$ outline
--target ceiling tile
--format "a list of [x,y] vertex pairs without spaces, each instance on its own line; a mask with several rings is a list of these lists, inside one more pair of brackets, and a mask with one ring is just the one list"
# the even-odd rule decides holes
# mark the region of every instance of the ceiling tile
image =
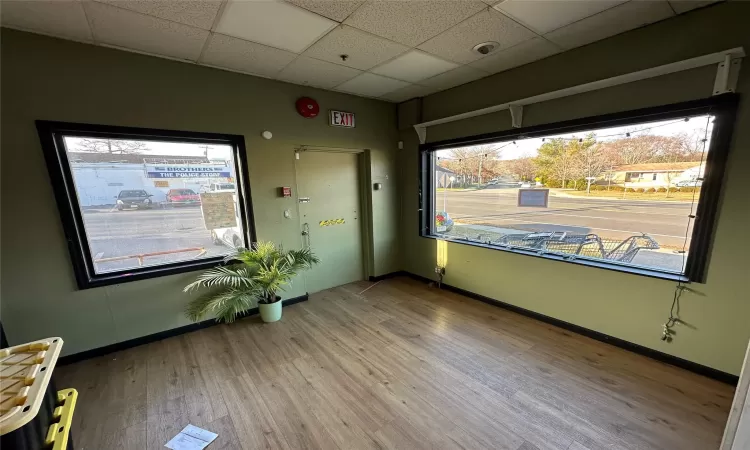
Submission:
[[296,58],[296,54],[278,49],[220,34],[213,34],[199,63],[260,75],[268,77],[274,77],[288,64]]
[[456,62],[469,63],[484,56],[472,50],[474,46],[480,43],[491,41],[499,43],[498,51],[512,46],[536,36],[535,34],[497,11],[491,9],[479,13],[465,21],[419,46],[421,49]]
[[90,41],[92,37],[81,2],[65,1],[54,2],[50,1],[30,1],[26,0],[14,1],[3,0],[0,4],[0,23],[5,26],[44,33],[65,38],[86,41]]
[[481,59],[470,64],[471,67],[493,73],[499,72],[545,58],[546,57],[563,51],[543,38],[538,37],[533,39],[523,42],[513,47],[493,53]]
[[666,0],[658,1],[631,1],[559,29],[544,36],[554,43],[566,49],[577,47],[661,20],[666,19],[674,15],[673,11]]
[[391,92],[409,85],[409,83],[402,81],[382,76],[369,73],[364,73],[336,87],[336,90],[349,93],[371,97],[380,97],[387,93]]
[[[341,25],[329,33],[305,51],[304,55],[363,70],[367,70],[408,50],[408,47],[345,25]],[[347,61],[342,61],[340,54],[348,55]]]
[[128,9],[145,14],[181,23],[208,30],[211,28],[221,5],[221,0],[96,0],[122,8]]
[[289,2],[306,9],[329,18],[336,21],[341,22],[345,19],[361,5],[365,0],[286,0]]
[[228,35],[297,53],[301,53],[306,48],[333,28],[337,23],[314,13],[279,0],[254,1],[234,0],[229,0],[224,9],[215,31],[222,34]]
[[505,0],[494,6],[498,9],[539,34],[544,34],[623,3],[628,0],[537,0],[533,1],[525,0]]
[[688,11],[715,3],[722,0],[669,0],[669,2],[676,13],[680,14]]
[[104,4],[93,2],[86,2],[84,6],[91,23],[93,33],[96,40],[102,43],[155,54],[190,60],[196,60],[199,56],[202,48],[208,36],[208,31],[177,23],[144,15]]
[[387,76],[393,78],[411,82],[416,82],[436,75],[458,67],[455,63],[449,62],[434,56],[417,50],[413,50],[371,70],[372,73]]
[[277,78],[281,80],[297,84],[314,86],[326,89],[330,89],[362,73],[362,71],[339,65],[302,56],[300,56],[281,71]]
[[428,79],[420,81],[420,84],[438,89],[439,90],[447,89],[473,81],[487,76],[489,73],[467,66],[460,66],[460,67]]
[[480,1],[464,0],[427,0],[421,1],[373,0],[364,4],[346,19],[345,23],[355,27],[409,46],[416,46],[476,13],[488,6]]
[[437,89],[419,85],[413,84],[389,93],[379,98],[393,102],[403,102],[414,98],[426,96],[437,91]]

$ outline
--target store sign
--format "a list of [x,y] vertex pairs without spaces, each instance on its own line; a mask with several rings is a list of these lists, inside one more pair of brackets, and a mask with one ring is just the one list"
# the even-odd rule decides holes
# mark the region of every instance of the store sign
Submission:
[[146,165],[146,173],[148,178],[227,178],[231,177],[230,167],[223,165],[192,165],[176,164],[174,165]]
[[549,189],[519,189],[518,194],[517,207],[548,207],[549,199]]
[[355,117],[354,113],[331,110],[329,112],[329,123],[331,126],[340,127],[355,128]]

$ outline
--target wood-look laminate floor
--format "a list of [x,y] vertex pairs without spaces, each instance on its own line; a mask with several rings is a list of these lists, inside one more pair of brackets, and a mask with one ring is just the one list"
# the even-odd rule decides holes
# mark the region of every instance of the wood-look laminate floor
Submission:
[[209,449],[462,449],[549,449],[568,450],[631,449],[708,450],[718,448],[734,389],[729,386],[498,308],[404,278],[385,280],[361,294],[372,282],[355,283],[312,295],[310,301],[286,307],[281,323],[263,324],[256,317],[206,329],[56,369],[59,387],[76,387],[80,394],[73,431],[77,450],[158,449],[189,422],[220,434]]

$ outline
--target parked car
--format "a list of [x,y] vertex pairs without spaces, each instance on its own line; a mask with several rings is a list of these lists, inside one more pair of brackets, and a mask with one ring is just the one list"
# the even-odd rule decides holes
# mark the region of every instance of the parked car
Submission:
[[121,190],[116,198],[116,206],[119,211],[126,209],[147,209],[153,207],[153,202],[151,198],[153,195],[148,193],[144,190]]
[[166,199],[167,204],[172,206],[183,205],[195,205],[200,204],[200,196],[191,189],[186,189],[171,189],[167,192]]
[[204,185],[199,188],[199,192],[202,193],[230,192],[235,192],[236,189],[234,183],[224,182],[219,182],[215,183],[212,183],[208,185]]
[[449,232],[453,229],[454,222],[446,211],[438,211],[435,216],[436,226],[436,232],[441,233],[445,233]]
[[702,185],[702,180],[696,179],[692,179],[688,180],[685,180],[679,181],[674,184],[674,186],[679,187],[701,187]]

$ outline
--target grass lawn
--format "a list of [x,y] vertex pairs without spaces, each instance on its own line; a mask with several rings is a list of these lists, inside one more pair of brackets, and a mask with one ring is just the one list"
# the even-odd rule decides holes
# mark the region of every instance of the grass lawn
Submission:
[[694,199],[698,200],[700,194],[698,191],[694,194],[690,192],[670,192],[668,198],[664,192],[646,193],[630,192],[608,191],[592,191],[587,194],[586,191],[565,191],[565,193],[574,196],[594,198],[615,198],[637,200],[672,201],[684,201],[688,202]]

